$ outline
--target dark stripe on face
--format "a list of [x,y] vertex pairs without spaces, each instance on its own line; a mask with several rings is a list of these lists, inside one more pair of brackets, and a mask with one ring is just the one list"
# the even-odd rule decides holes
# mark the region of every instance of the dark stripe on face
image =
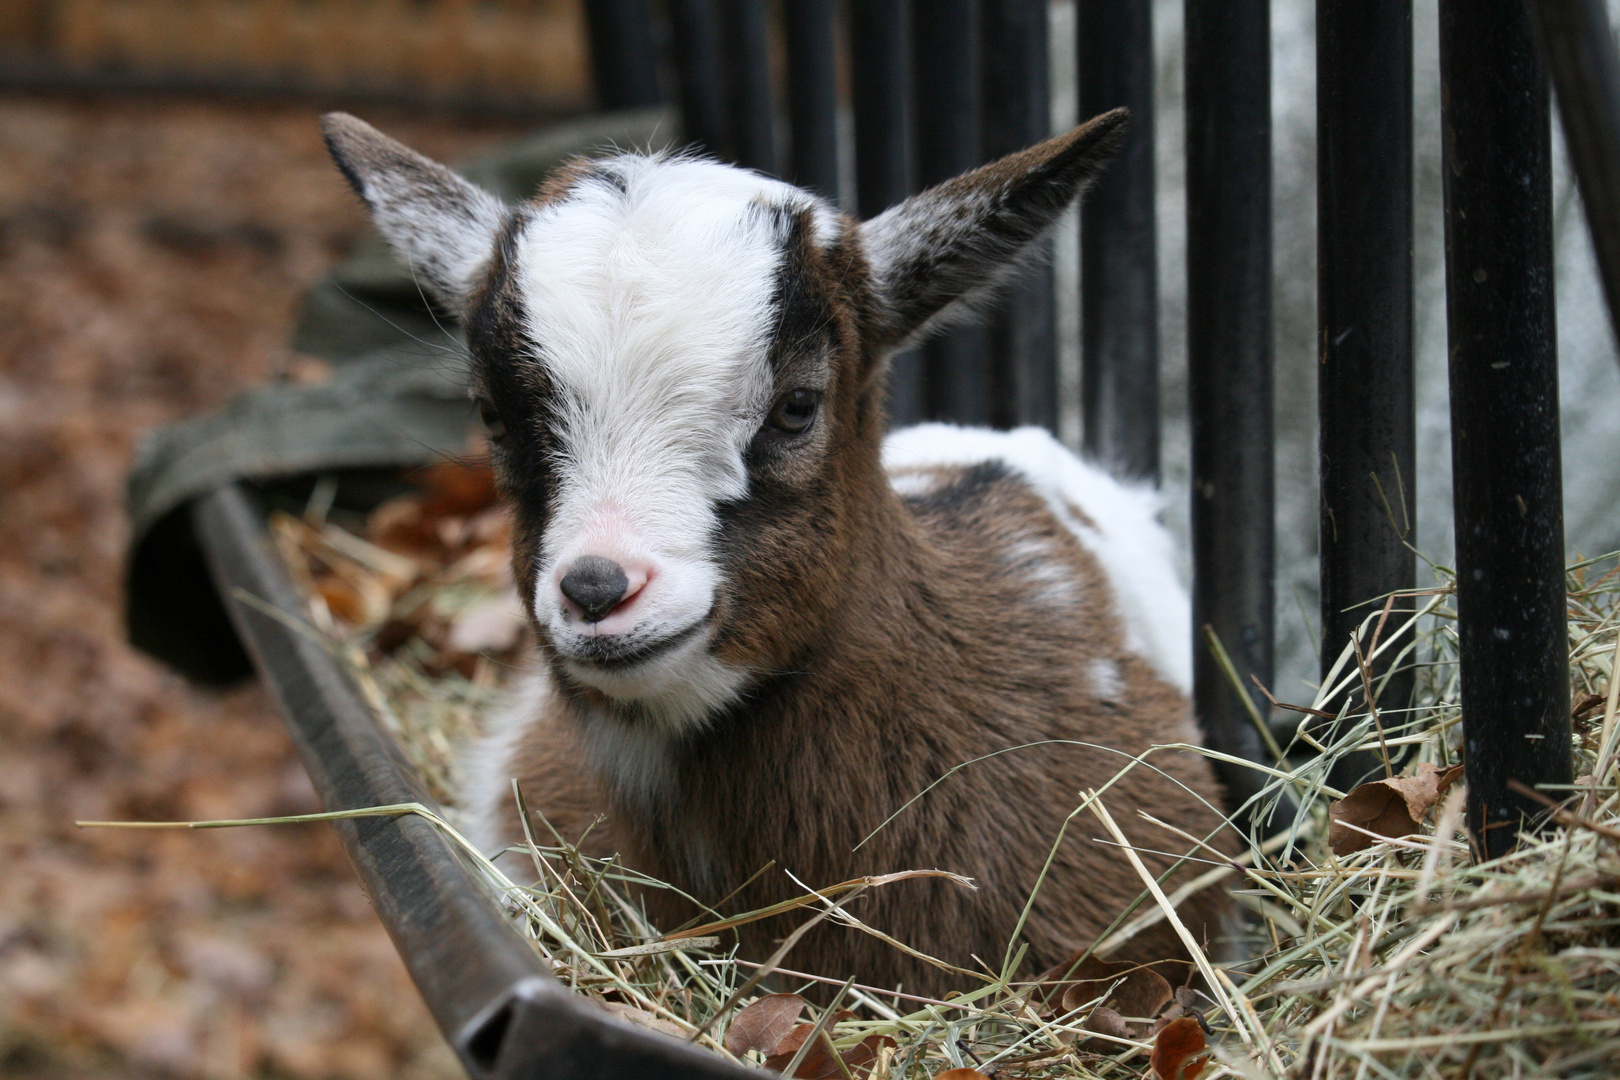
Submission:
[[772,207],[771,212],[778,217],[783,254],[772,303],[777,319],[769,356],[773,372],[779,380],[795,374],[806,364],[816,364],[826,356],[834,326],[832,307],[832,282],[828,280],[825,257],[814,245],[814,210]]
[[526,603],[531,600],[540,540],[549,519],[556,463],[552,426],[556,390],[539,359],[542,347],[531,338],[526,327],[514,257],[516,236],[527,222],[527,214],[514,214],[501,234],[485,285],[469,311],[466,328],[475,388],[495,407],[506,430],[505,438],[491,449],[499,485],[514,507],[517,535],[514,539],[514,570]]

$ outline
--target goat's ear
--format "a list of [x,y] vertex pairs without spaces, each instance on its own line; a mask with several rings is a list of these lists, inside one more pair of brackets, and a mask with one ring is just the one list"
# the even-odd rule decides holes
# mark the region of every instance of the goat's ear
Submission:
[[961,175],[906,200],[860,226],[861,241],[871,267],[876,304],[867,339],[875,350],[891,349],[967,315],[993,297],[997,287],[1014,274],[1034,244],[1104,167],[1122,143],[1129,120],[1124,108],[1100,115],[1071,131]]
[[334,112],[322,117],[322,129],[329,150],[338,167],[369,208],[380,232],[411,268],[416,278],[440,301],[459,313],[466,305],[492,255],[507,210],[501,200],[347,113]]

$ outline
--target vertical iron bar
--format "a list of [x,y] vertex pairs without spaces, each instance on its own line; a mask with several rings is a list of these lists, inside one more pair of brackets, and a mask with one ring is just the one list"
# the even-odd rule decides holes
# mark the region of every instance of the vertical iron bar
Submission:
[[1441,0],[1440,19],[1447,302],[1461,683],[1468,779],[1468,820],[1479,848],[1491,857],[1512,849],[1521,820],[1541,809],[1507,787],[1512,779],[1528,784],[1569,783],[1572,770],[1554,304],[1548,84],[1535,52],[1528,15],[1521,5],[1478,4],[1477,0]]
[[1570,157],[1578,182],[1609,309],[1611,324],[1620,336],[1620,61],[1603,0],[1528,0],[1542,55],[1552,77]]
[[[1415,559],[1408,545],[1414,518],[1413,249],[1412,0],[1317,0],[1319,428],[1322,672],[1324,679],[1361,622],[1379,610],[1368,601],[1415,584]],[[1340,759],[1329,782],[1344,791],[1383,766],[1375,755],[1353,755]],[[1400,723],[1414,684],[1408,672],[1391,676],[1378,697],[1378,705]],[[1388,671],[1388,662],[1373,662],[1375,677]]]
[[839,160],[837,130],[838,95],[834,49],[835,3],[831,0],[793,0],[781,7],[786,42],[788,87],[788,114],[791,127],[791,148],[788,178],[794,183],[809,188],[837,203],[839,198]]
[[[981,16],[982,79],[981,155],[988,161],[1020,150],[1049,136],[1051,129],[1049,35],[1047,0],[1001,0],[983,5]],[[1049,258],[1041,257],[1009,290],[988,330],[988,372],[990,379],[990,422],[999,428],[1031,423],[1056,431],[1058,415],[1058,382],[1055,339],[1054,284]]]
[[[912,129],[917,187],[928,188],[981,164],[976,0],[934,0],[912,5],[914,115]],[[982,327],[964,325],[923,345],[921,388],[925,417],[974,425],[989,423],[989,381],[985,363],[986,335]]]
[[1131,129],[1125,146],[1082,203],[1081,213],[1082,434],[1086,453],[1123,478],[1158,481],[1160,468],[1158,298],[1156,235],[1152,0],[1079,0],[1077,9],[1078,103],[1082,120],[1123,105],[1131,110]]
[[727,85],[727,111],[730,118],[730,143],[737,165],[774,175],[778,170],[771,85],[769,30],[765,0],[719,0],[722,41],[722,58]]
[[653,40],[647,0],[589,0],[586,9],[593,79],[598,107],[604,110],[626,109],[656,104],[662,100],[657,74],[657,58]]
[[907,24],[908,0],[862,0],[847,5],[856,168],[856,214],[863,219],[872,217],[905,198],[911,192],[908,155],[909,39]]
[[672,33],[684,138],[688,145],[726,160],[733,156],[730,144],[714,0],[668,0],[667,8]]
[[[856,215],[868,219],[905,198],[910,191],[908,140],[910,74],[907,0],[857,0],[846,6],[849,40],[855,151]],[[889,377],[889,411],[892,424],[897,426],[916,422],[923,417],[917,351],[909,350],[891,358]]]
[[[1194,708],[1213,747],[1248,760],[1263,760],[1260,737],[1240,695],[1249,691],[1251,674],[1269,685],[1273,672],[1274,470],[1273,451],[1271,138],[1269,6],[1267,0],[1185,0],[1189,419],[1191,432],[1191,523],[1193,554]],[[1216,765],[1235,803],[1257,790],[1257,774],[1244,768]],[[1244,689],[1234,689],[1212,654],[1206,632],[1214,632],[1230,656]]]

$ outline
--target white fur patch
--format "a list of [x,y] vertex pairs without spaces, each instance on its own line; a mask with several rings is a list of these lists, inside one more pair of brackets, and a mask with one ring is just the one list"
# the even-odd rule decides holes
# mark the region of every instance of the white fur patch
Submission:
[[[1125,647],[1147,660],[1165,680],[1187,694],[1191,688],[1191,623],[1189,598],[1176,573],[1171,535],[1158,520],[1159,497],[1151,488],[1125,486],[1095,466],[1076,457],[1041,428],[1023,427],[1009,433],[939,424],[926,424],[893,432],[884,443],[884,466],[892,472],[932,465],[967,465],[999,460],[1020,475],[1098,561],[1108,578],[1125,632]],[[1071,509],[1076,507],[1095,527],[1083,523]]]
[[1124,681],[1119,665],[1111,659],[1098,657],[1091,660],[1087,665],[1087,675],[1093,691],[1097,698],[1105,702],[1117,702],[1123,699]]
[[891,470],[888,475],[890,486],[895,493],[903,497],[917,497],[929,494],[939,485],[939,477],[937,473],[928,469]]
[[1040,537],[1030,537],[1015,542],[1009,546],[1006,556],[1010,569],[1036,588],[1033,595],[1037,600],[1049,606],[1060,609],[1071,608],[1079,596],[1079,586],[1070,569],[1048,540]]
[[515,812],[511,784],[516,772],[514,757],[525,730],[532,725],[548,706],[554,693],[550,675],[543,673],[523,675],[515,681],[504,707],[487,714],[483,735],[465,749],[460,761],[460,786],[461,820],[467,838],[484,853],[490,854],[510,839],[499,826],[498,822],[511,820]]
[[[534,608],[562,653],[600,632],[633,643],[655,643],[696,627],[712,608],[719,574],[709,549],[717,503],[747,495],[746,448],[772,405],[775,386],[767,355],[778,317],[774,302],[783,255],[781,221],[767,206],[815,209],[818,236],[837,226],[836,216],[812,196],[775,180],[705,160],[627,155],[600,162],[565,197],[538,209],[517,236],[515,265],[529,333],[558,392],[553,430],[560,456],[551,518],[544,538]],[[612,697],[640,702],[674,726],[693,722],[735,697],[747,679],[687,642],[652,661],[621,670],[572,663],[570,673]],[[647,585],[612,623],[588,624],[572,618],[555,584],[572,561],[590,553],[649,568]]]
[[582,729],[585,754],[597,771],[620,796],[633,803],[644,813],[656,813],[673,788],[674,776],[671,751],[672,737],[667,731],[642,725],[629,725],[608,716],[592,715],[587,718]]

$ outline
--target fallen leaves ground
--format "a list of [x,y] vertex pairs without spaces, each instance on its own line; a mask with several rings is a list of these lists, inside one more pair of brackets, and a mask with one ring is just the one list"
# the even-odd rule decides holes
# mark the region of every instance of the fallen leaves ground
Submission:
[[[361,228],[361,215],[319,145],[315,108],[134,99],[96,101],[0,94],[0,587],[0,1077],[425,1078],[454,1075],[452,1063],[325,825],[184,834],[78,832],[73,818],[209,818],[285,814],[314,810],[312,792],[264,695],[253,686],[211,693],[189,687],[121,641],[122,480],[141,431],[209,406],[297,361],[285,347],[303,290],[329,268]],[[513,132],[496,128],[376,116],[425,152],[455,158]]]

